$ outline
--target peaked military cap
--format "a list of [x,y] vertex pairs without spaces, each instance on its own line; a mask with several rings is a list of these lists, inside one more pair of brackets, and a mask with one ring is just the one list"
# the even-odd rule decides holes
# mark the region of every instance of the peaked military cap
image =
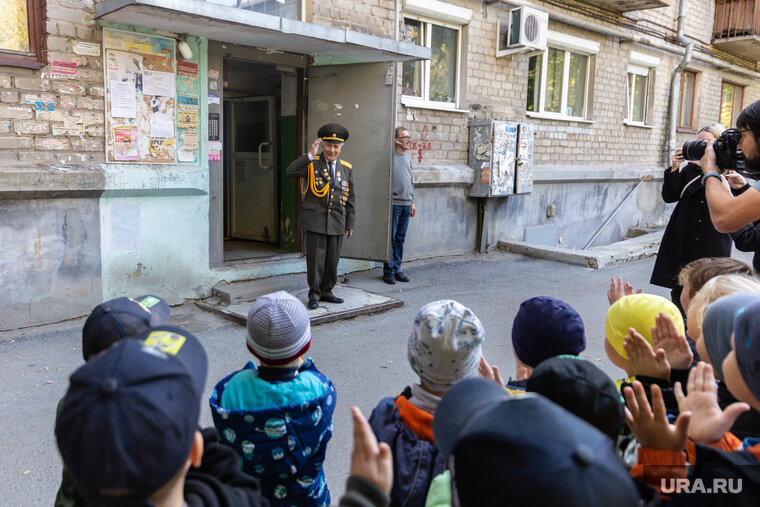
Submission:
[[343,125],[336,123],[329,123],[324,125],[318,130],[317,135],[320,138],[324,141],[337,142],[343,143],[349,138],[349,130]]

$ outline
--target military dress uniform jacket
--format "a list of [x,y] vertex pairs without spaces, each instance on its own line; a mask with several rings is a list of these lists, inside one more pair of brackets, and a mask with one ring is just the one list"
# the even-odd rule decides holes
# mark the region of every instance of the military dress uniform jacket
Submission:
[[356,195],[352,175],[352,164],[337,158],[336,163],[336,181],[331,181],[328,165],[321,153],[312,162],[306,154],[302,156],[292,162],[286,169],[286,175],[290,177],[301,178],[300,187],[302,200],[299,224],[304,230],[327,235],[343,235],[345,231],[354,228],[355,204]]

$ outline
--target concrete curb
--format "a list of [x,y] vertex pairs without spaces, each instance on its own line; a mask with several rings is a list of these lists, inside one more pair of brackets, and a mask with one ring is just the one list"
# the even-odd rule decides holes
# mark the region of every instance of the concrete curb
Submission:
[[498,248],[507,251],[531,257],[584,266],[594,269],[599,269],[634,261],[653,256],[657,254],[664,231],[658,231],[604,246],[590,248],[586,250],[577,250],[533,244],[509,239],[503,239],[498,242]]

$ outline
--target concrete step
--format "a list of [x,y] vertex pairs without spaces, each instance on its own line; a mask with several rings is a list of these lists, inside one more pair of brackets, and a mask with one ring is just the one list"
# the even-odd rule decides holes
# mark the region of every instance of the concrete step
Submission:
[[[308,300],[308,287],[304,287],[305,277],[302,273],[295,275],[286,275],[235,283],[220,282],[213,290],[214,297],[195,303],[198,307],[217,314],[241,325],[245,325],[248,311],[255,300],[262,295],[281,290],[285,290],[306,304]],[[384,311],[403,306],[403,300],[384,296],[351,286],[345,283],[338,283],[333,290],[333,294],[344,299],[343,304],[320,303],[319,308],[309,311],[311,326]],[[345,282],[349,280],[345,277],[341,277]]]
[[503,239],[498,242],[499,249],[532,257],[585,266],[595,269],[601,269],[608,266],[617,265],[657,255],[664,231],[657,231],[603,246],[594,247],[584,250],[578,250],[540,245],[509,239]]

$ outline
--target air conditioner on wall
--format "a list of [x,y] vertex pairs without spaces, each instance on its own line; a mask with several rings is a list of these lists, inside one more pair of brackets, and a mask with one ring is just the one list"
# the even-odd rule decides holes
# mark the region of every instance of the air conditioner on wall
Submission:
[[548,26],[548,13],[527,7],[511,9],[508,22],[499,20],[497,26],[497,43],[496,56],[500,57],[520,52],[542,51],[546,49]]

